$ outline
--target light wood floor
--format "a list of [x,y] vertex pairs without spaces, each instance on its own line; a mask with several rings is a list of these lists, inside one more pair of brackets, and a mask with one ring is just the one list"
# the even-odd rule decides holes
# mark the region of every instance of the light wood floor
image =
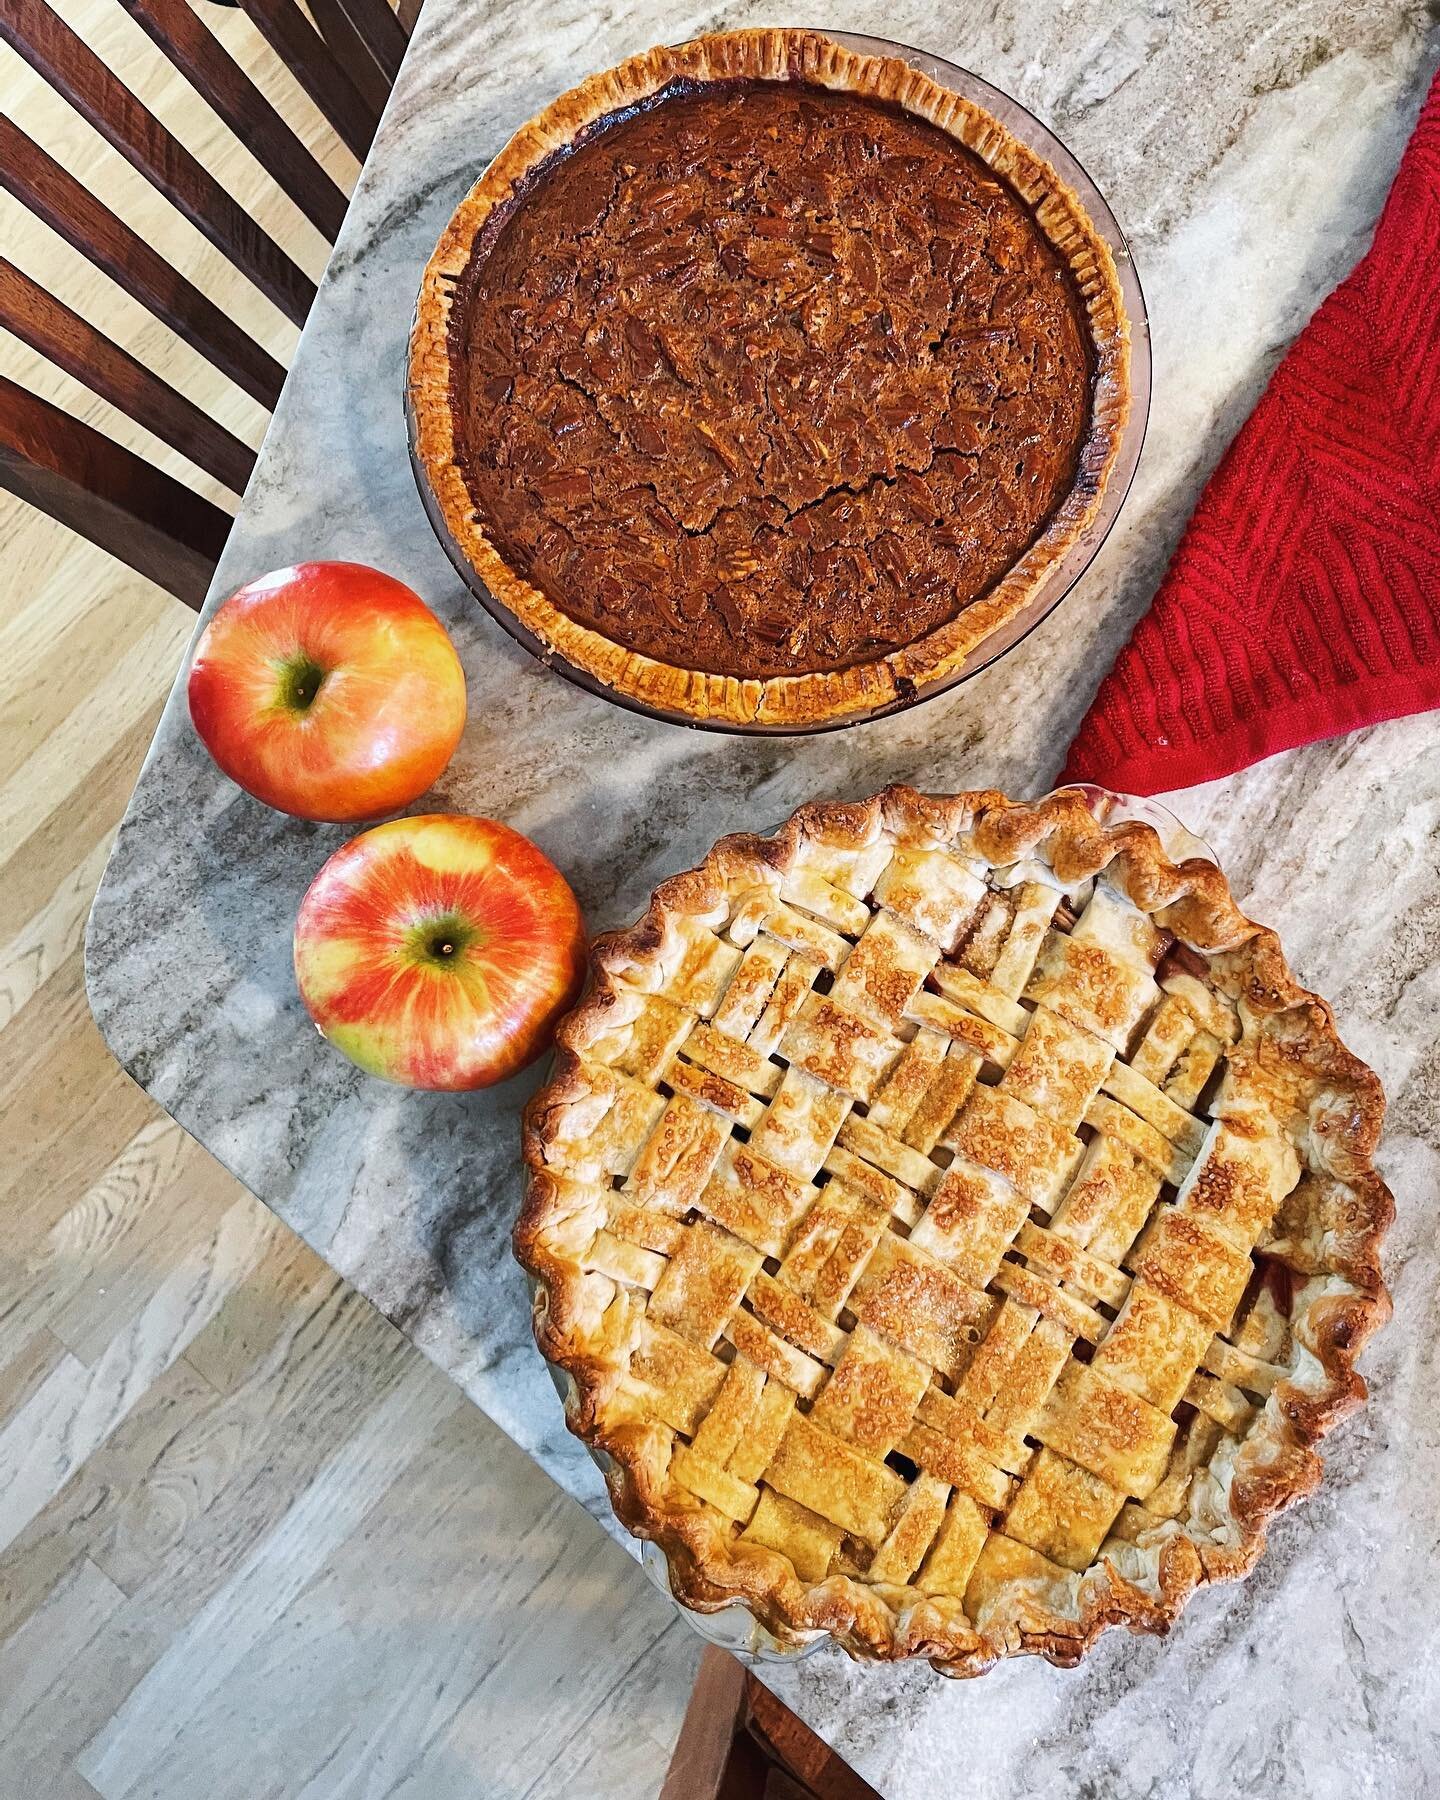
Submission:
[[[279,1796],[646,1795],[676,1729],[699,1644],[676,1622],[647,1650],[667,1611],[570,1503],[371,1309],[152,1105],[112,1061],[89,1016],[81,974],[83,923],[118,821],[194,621],[180,604],[34,513],[0,494],[0,1797],[279,1800]],[[296,334],[9,54],[0,50],[0,104],[286,359]],[[58,0],[59,9],[315,275],[326,248],[110,0]],[[17,206],[0,196],[6,254],[255,444],[264,415]],[[225,492],[0,332],[0,368],[226,502]],[[347,188],[356,168],[236,14],[202,5],[203,16],[252,67]]]

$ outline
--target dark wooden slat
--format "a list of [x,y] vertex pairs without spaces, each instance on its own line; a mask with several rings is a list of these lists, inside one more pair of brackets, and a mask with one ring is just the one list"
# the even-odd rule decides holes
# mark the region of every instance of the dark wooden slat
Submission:
[[328,47],[291,0],[242,0],[243,7],[262,35],[349,148],[362,161],[368,152],[378,123],[379,112],[365,100],[343,69],[338,67]]
[[384,74],[388,86],[394,86],[408,42],[408,31],[386,0],[333,0],[344,12],[360,38]]
[[337,235],[348,204],[345,195],[276,110],[184,0],[121,0],[121,4],[270,174],[275,181],[331,243]]
[[204,599],[232,522],[227,514],[105,436],[0,375],[0,485],[113,554],[198,610]]
[[388,99],[391,82],[352,21],[342,0],[308,0],[309,8],[324,41],[337,65],[345,71],[368,106],[378,118]]
[[875,1790],[810,1728],[751,1673],[745,1679],[749,1732],[819,1800],[882,1800]]
[[284,381],[284,368],[209,299],[5,116],[0,113],[0,184],[245,392],[268,409],[273,409]]
[[803,1786],[778,1766],[772,1766],[767,1773],[762,1800],[818,1800],[811,1790]]
[[185,397],[6,260],[0,256],[0,324],[135,421],[241,494],[254,462],[254,452]]
[[314,284],[281,248],[263,232],[207,170],[153,116],[66,23],[41,0],[0,0],[0,39],[12,47],[291,320],[302,325],[315,295]]
[[422,10],[423,0],[398,0],[397,15],[402,28],[408,37],[412,35]]
[[691,1695],[658,1800],[722,1800],[722,1787],[734,1744],[743,1732],[746,1702],[745,1671],[734,1657],[715,1646],[707,1645],[701,1656]]

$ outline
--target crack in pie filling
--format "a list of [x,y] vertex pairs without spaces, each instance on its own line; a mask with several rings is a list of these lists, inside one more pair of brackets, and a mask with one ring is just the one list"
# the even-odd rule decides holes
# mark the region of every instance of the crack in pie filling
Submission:
[[565,95],[515,138],[466,199],[426,273],[411,356],[417,458],[454,544],[527,631],[621,693],[707,719],[805,724],[884,704],[941,675],[1019,608],[1096,512],[1126,412],[1127,329],[1106,245],[1057,176],[989,116],[899,62],[855,55],[811,32],[733,33],[640,58]]
[[1377,1255],[1393,1206],[1372,1162],[1384,1106],[1378,1080],[1340,1043],[1329,1007],[1294,983],[1274,934],[1243,917],[1213,862],[1171,862],[1148,824],[1097,822],[1077,789],[1022,806],[989,791],[940,799],[897,787],[862,803],[806,806],[775,837],[723,839],[699,868],[663,883],[638,925],[596,941],[592,990],[560,1028],[554,1072],[525,1113],[527,1188],[515,1251],[537,1282],[536,1341],[570,1380],[569,1425],[605,1457],[618,1518],[665,1551],[674,1594],[702,1612],[739,1600],[784,1644],[827,1632],[858,1658],[927,1657],[946,1674],[979,1674],[1001,1657],[1030,1651],[1072,1665],[1110,1624],[1163,1632],[1198,1585],[1245,1574],[1263,1548],[1266,1522],[1320,1481],[1319,1439],[1365,1396],[1354,1358],[1390,1310]]

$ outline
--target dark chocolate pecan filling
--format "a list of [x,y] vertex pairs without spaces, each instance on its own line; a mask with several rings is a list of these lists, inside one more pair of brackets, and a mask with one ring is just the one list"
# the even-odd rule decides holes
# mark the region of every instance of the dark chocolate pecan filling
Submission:
[[895,107],[796,85],[753,83],[678,92],[608,122],[539,173],[464,281],[455,314],[460,356],[457,453],[480,515],[505,560],[574,620],[666,663],[730,675],[765,676],[841,668],[910,644],[951,620],[989,588],[1036,538],[1073,485],[1091,410],[1091,358],[1081,305],[1064,265],[1019,197],[950,135]]

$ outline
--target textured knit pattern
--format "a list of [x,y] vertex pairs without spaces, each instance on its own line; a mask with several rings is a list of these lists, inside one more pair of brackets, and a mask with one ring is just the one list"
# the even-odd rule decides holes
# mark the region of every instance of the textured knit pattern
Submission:
[[1440,705],[1440,82],[1436,77],[1367,254],[1301,333],[1205,490],[1156,598],[1104,682],[1070,749],[1064,776],[1145,795],[1223,776],[1278,751]]

